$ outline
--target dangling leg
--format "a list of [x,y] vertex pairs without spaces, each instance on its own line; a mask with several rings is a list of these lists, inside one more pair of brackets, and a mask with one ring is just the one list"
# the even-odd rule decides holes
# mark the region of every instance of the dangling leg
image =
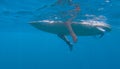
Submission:
[[71,35],[74,42],[77,42],[77,37],[75,33],[74,32],[74,31],[71,26],[71,21],[68,21],[64,24],[66,24],[66,28],[67,27],[70,34]]
[[75,4],[74,7],[75,5],[75,9],[71,11],[71,15],[70,13],[71,17],[71,18],[66,21],[65,23],[70,33],[70,35],[71,35],[74,42],[77,42],[77,37],[74,31],[71,26],[71,24],[73,20],[74,19],[75,19],[80,10],[80,9],[79,5]]
[[72,43],[69,41],[65,35],[58,34],[58,38],[59,37],[67,43],[69,47],[70,51],[72,51],[73,47]]

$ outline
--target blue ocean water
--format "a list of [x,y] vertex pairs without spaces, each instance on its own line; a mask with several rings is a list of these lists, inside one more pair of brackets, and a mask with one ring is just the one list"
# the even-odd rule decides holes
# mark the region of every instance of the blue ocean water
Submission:
[[[0,0],[0,69],[120,69],[120,42],[119,44],[120,36],[120,8],[119,10],[120,4],[120,0],[74,0],[72,1],[79,2],[81,10],[80,14],[78,17],[80,20],[85,19],[98,18],[102,20],[106,20],[104,21],[112,26],[112,31],[106,34],[103,38],[99,39],[94,38],[93,36],[89,37],[86,37],[82,36],[78,37],[78,41],[75,45],[74,43],[74,48],[72,52],[69,49],[67,45],[64,41],[60,39],[54,34],[49,33],[41,31],[32,27],[29,23],[30,21],[42,19],[46,19],[49,15],[45,15],[45,13],[50,12],[52,11],[49,9],[39,10],[45,5],[49,5],[55,2],[57,0]],[[44,16],[42,17],[38,16],[40,15]],[[45,11],[44,12],[44,13],[41,12]]]

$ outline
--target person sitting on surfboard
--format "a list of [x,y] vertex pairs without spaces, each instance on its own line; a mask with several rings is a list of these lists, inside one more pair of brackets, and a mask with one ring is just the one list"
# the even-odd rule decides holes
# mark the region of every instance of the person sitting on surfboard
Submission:
[[70,13],[68,14],[69,18],[66,19],[65,24],[70,34],[71,35],[74,42],[77,42],[77,37],[74,31],[71,26],[72,21],[76,18],[80,10],[80,8],[78,4],[75,4],[71,1],[73,0],[58,0],[57,2],[53,4],[54,6],[57,5],[61,5],[68,4],[69,6],[73,6],[75,8],[71,10],[69,10],[65,13]]
[[[79,4],[73,3],[73,1],[72,0],[57,0],[56,2],[50,5],[50,6],[46,5],[41,8],[40,8],[36,10],[39,10],[47,7],[55,7],[55,6],[59,6],[60,9],[62,9],[60,11],[58,11],[59,12],[58,14],[61,14],[60,16],[64,20],[64,22],[70,34],[71,35],[74,42],[77,42],[77,37],[73,29],[72,29],[71,24],[73,20],[76,18],[80,11],[80,7],[79,7]],[[72,7],[72,9],[68,9],[68,8],[71,8]],[[66,6],[68,7],[66,8]],[[61,14],[63,12],[63,14]],[[67,9],[67,10],[66,10]],[[62,11],[61,11],[62,10]]]

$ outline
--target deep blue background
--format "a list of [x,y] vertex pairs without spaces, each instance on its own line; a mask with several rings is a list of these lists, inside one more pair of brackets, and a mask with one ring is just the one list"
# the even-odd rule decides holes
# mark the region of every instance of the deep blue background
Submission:
[[[35,10],[38,9],[44,5],[49,5],[56,1],[57,0],[0,0],[0,69],[120,69],[120,18],[120,0],[81,0],[79,1],[75,0],[80,3],[81,8],[80,19],[85,18],[86,13],[87,14],[96,16],[94,17],[103,16],[107,18],[106,22],[112,26],[112,32],[111,32],[107,34],[102,38],[101,39],[97,39],[93,37],[84,37],[80,36],[79,39],[78,44],[77,42],[74,46],[74,50],[70,53],[68,46],[60,39],[56,36],[56,35],[40,31],[34,28],[28,24],[30,21],[35,20],[37,19],[37,15],[41,14],[39,13],[41,12]],[[50,10],[44,10],[47,12]]]

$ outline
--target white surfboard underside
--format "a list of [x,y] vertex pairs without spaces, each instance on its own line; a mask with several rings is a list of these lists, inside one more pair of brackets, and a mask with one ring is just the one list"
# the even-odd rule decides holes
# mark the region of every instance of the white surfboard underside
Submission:
[[[89,36],[102,34],[102,33],[111,31],[111,29],[109,25],[103,22],[95,21],[83,21],[79,22],[72,22],[72,23],[71,25],[73,29],[76,34],[76,35],[81,36]],[[56,34],[70,35],[69,34],[69,32],[65,25],[65,23],[61,21],[46,20],[41,20],[43,21],[34,21],[30,23],[31,25],[40,30],[51,33]]]

